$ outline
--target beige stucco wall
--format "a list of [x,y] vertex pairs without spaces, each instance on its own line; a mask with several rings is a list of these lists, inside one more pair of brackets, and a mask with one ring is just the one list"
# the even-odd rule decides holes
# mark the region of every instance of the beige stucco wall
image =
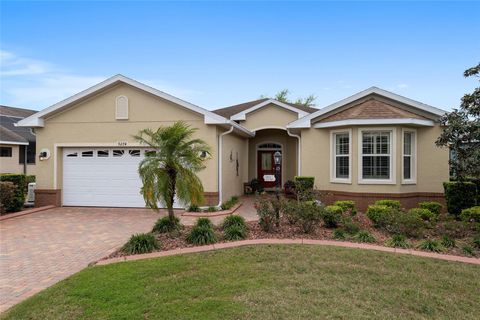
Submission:
[[[330,129],[318,129],[312,128],[302,130],[301,159],[302,175],[314,176],[316,188],[322,190],[327,190],[351,192],[407,193],[412,192],[443,192],[442,182],[449,180],[448,150],[435,147],[435,141],[441,132],[441,127],[437,126],[416,128],[417,132],[417,183],[412,185],[402,184],[402,128],[409,128],[395,125],[396,132],[396,150],[395,154],[396,166],[396,183],[379,185],[363,184],[358,184],[358,127],[352,127],[352,177],[351,184],[330,183]],[[345,128],[334,128],[331,130],[345,129]],[[372,128],[374,126],[361,126]]]
[[[223,136],[222,153],[222,202],[229,200],[234,195],[239,196],[243,194],[243,183],[247,181],[248,177],[248,139],[236,135],[232,133]],[[237,176],[236,163],[237,156],[239,165],[238,170],[238,174]]]
[[[204,125],[203,115],[198,114],[167,101],[125,84],[121,84],[97,95],[45,120],[45,127],[36,129],[37,143],[37,151],[46,148],[52,152],[52,158],[37,163],[37,189],[62,189],[62,155],[61,148],[55,148],[55,144],[65,144],[78,146],[96,145],[115,146],[120,141],[127,141],[129,145],[135,145],[135,141],[132,136],[145,128],[156,129],[160,126],[167,126],[181,120],[198,129],[195,136],[206,141],[212,147],[212,157],[206,163],[206,169],[199,173],[206,192],[217,192],[217,144],[216,127],[212,125]],[[126,95],[129,100],[129,120],[115,120],[115,98],[120,95]],[[54,179],[54,157],[57,159],[56,186]]]
[[260,128],[271,127],[281,128],[285,128],[287,124],[293,121],[298,119],[298,114],[296,113],[272,104],[270,104],[246,115],[246,120],[240,122],[241,125],[251,130],[256,130]]
[[282,145],[283,149],[282,172],[282,184],[289,180],[293,180],[294,176],[297,175],[297,139],[289,136],[284,130],[268,129],[264,130],[256,131],[256,137],[249,139],[248,180],[249,181],[254,178],[257,178],[257,145],[268,142],[274,142]]
[[[5,173],[24,174],[24,165],[19,163],[19,153],[20,149],[18,145],[10,145],[0,144],[1,147],[8,147],[12,148],[12,157],[0,157],[0,173]],[[36,175],[36,164],[27,164],[26,173],[28,175]]]

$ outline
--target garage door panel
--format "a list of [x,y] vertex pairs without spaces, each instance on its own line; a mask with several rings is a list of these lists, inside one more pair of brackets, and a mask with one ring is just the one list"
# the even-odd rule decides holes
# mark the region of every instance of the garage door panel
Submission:
[[[140,192],[142,183],[138,173],[138,168],[139,164],[143,158],[143,150],[126,148],[65,148],[63,154],[63,205],[72,206],[98,206],[121,207],[145,207],[145,202]],[[174,207],[182,207],[176,200]],[[99,158],[100,153],[105,156]],[[114,154],[121,155],[115,158]],[[85,157],[84,154],[93,156]]]

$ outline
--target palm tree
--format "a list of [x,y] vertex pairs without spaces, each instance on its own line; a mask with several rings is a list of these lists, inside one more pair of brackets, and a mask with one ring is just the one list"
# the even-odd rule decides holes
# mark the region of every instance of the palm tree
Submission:
[[168,127],[161,127],[156,130],[146,129],[140,131],[134,138],[142,144],[146,145],[153,151],[147,151],[144,158],[139,165],[138,171],[143,183],[141,191],[147,206],[157,211],[159,202],[165,204],[168,210],[169,220],[173,223],[175,218],[173,208],[175,196],[184,203],[200,204],[203,200],[203,186],[196,173],[205,168],[204,162],[210,154],[210,148],[202,139],[193,139],[192,137],[196,129],[180,121]]

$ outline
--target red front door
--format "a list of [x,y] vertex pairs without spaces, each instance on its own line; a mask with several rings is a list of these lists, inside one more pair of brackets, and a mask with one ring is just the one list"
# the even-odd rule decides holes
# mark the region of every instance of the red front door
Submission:
[[269,150],[259,150],[257,158],[258,163],[257,164],[257,173],[258,179],[264,188],[273,188],[277,186],[276,179],[279,179],[279,185],[281,188],[281,165],[276,166],[274,162],[274,153],[277,151]]

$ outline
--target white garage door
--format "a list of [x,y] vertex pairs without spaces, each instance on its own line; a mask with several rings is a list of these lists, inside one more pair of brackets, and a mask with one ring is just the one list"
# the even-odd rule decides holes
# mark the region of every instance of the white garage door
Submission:
[[145,202],[140,192],[142,184],[138,172],[138,167],[140,162],[144,157],[145,149],[139,148],[64,148],[63,153],[63,205],[70,206],[96,206],[119,207],[145,207]]

